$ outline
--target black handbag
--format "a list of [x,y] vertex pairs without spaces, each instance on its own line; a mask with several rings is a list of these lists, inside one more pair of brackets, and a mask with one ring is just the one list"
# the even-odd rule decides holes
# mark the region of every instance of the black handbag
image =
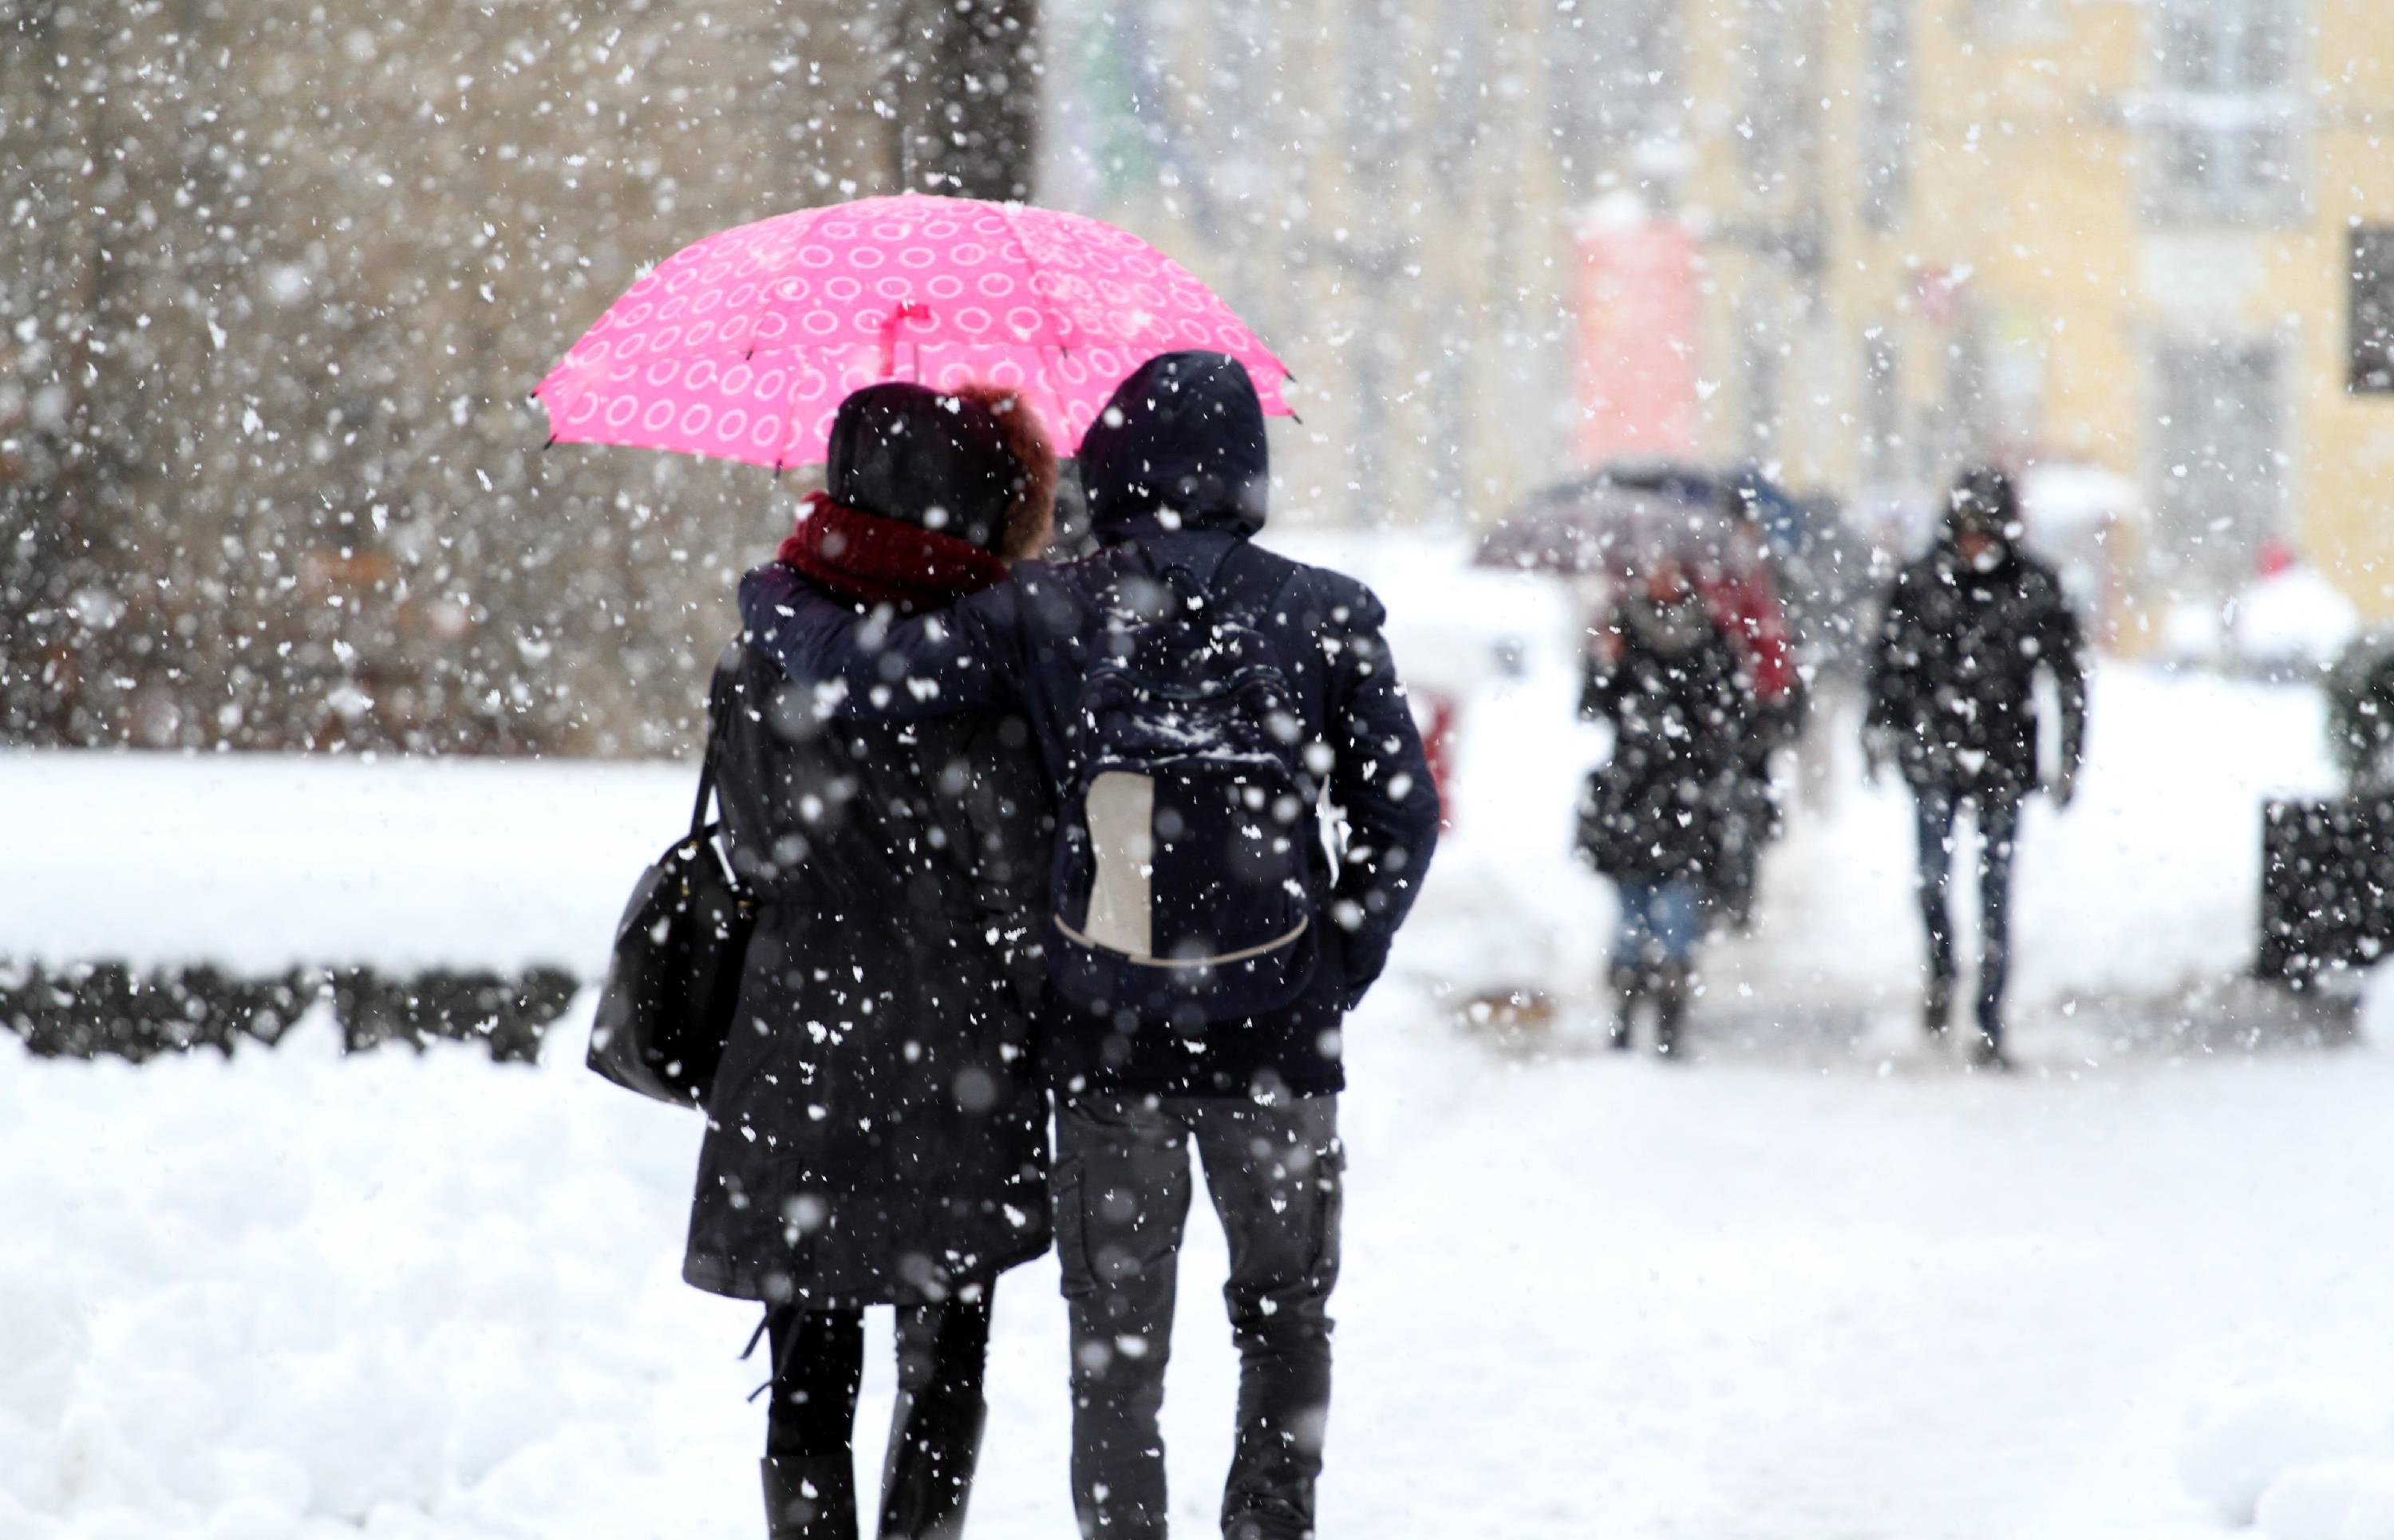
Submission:
[[586,1060],[590,1069],[614,1083],[656,1099],[690,1106],[705,1104],[734,1019],[745,956],[756,913],[754,900],[728,872],[714,842],[721,824],[706,821],[735,669],[719,665],[710,688],[709,732],[690,831],[643,873],[617,926],[611,965],[596,1014]]

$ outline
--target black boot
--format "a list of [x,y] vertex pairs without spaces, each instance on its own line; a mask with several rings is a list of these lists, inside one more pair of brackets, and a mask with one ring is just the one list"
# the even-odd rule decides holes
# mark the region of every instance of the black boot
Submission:
[[1972,1069],[2008,1073],[2017,1067],[2003,1048],[2003,1030],[1999,1014],[1982,1009],[1970,1049],[1969,1062]]
[[986,1417],[986,1402],[980,1398],[901,1395],[893,1427],[885,1470],[879,1540],[957,1540],[961,1536]]
[[1656,1053],[1665,1059],[1682,1058],[1679,1042],[1680,1027],[1690,994],[1690,968],[1686,963],[1666,963],[1654,974],[1654,994],[1657,1006],[1656,1034]]
[[858,1526],[851,1455],[845,1454],[835,1456],[770,1456],[761,1463],[770,1540],[857,1540]]
[[1616,967],[1611,970],[1611,983],[1617,1001],[1616,1013],[1609,1033],[1609,1047],[1616,1051],[1626,1051],[1631,1046],[1634,1015],[1641,997],[1644,979],[1639,969],[1633,967]]
[[1954,993],[1954,981],[1952,977],[1932,974],[1924,994],[1924,1026],[1932,1041],[1941,1041],[1947,1033],[1951,1018]]

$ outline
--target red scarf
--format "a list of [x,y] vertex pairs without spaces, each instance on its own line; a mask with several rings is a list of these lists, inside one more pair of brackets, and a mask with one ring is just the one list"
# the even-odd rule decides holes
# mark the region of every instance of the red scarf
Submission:
[[1009,569],[1000,558],[966,541],[835,503],[824,492],[809,494],[792,534],[782,543],[777,556],[838,597],[852,602],[892,604],[909,610],[936,609],[1004,580]]

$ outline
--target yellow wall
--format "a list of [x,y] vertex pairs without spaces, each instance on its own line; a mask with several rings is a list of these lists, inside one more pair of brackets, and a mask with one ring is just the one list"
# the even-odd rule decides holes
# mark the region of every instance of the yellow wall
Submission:
[[2307,318],[2302,351],[2310,407],[2295,451],[2311,546],[2372,616],[2394,615],[2394,398],[2348,396],[2345,391],[2348,225],[2394,222],[2394,21],[2382,0],[2320,0],[2321,33],[2312,60],[2319,81],[2320,121],[2312,181],[2317,217],[2286,255],[2303,281],[2287,298]]
[[[1734,321],[1741,308],[1776,299],[1789,320],[1775,455],[1786,479],[1850,494],[1862,491],[1863,329],[1885,322],[1895,328],[1914,496],[1930,490],[1962,453],[2091,461],[2151,488],[2155,479],[2153,347],[2162,337],[2280,338],[2288,343],[2283,531],[2337,577],[2368,612],[2394,614],[2394,400],[2345,394],[2348,225],[2394,220],[2394,25],[2382,0],[2310,0],[2311,38],[2301,60],[2313,110],[2302,143],[2308,206],[2291,224],[2257,230],[2167,230],[2142,215],[2135,107],[2146,85],[2148,9],[2121,0],[2011,0],[2019,26],[1974,32],[1966,0],[1914,0],[1911,14],[1914,138],[1909,203],[1894,230],[1877,235],[1861,223],[1860,152],[1868,0],[1786,0],[1811,8],[1808,100],[1822,103],[1804,164],[1818,186],[1828,258],[1816,284],[1716,233],[1707,249],[1715,285],[1703,343],[1706,375],[1724,382],[1708,415],[1714,454],[1734,455],[1747,435]],[[1688,213],[1715,232],[1788,216],[1790,190],[1755,190],[1743,174],[1735,128],[1747,17],[1742,0],[1690,0],[1690,85],[1699,164],[1688,185]],[[1957,291],[1987,348],[1991,407],[1974,442],[1937,441],[1934,432],[1947,355],[1964,328],[1931,317],[1921,301],[1922,274],[1967,271]]]
[[[1530,490],[1569,470],[1572,221],[1551,134],[1545,50],[1560,19],[1549,0],[1487,0],[1464,14],[1433,0],[1352,0],[1297,8],[1260,0],[1142,9],[1144,23],[1102,0],[1057,0],[1047,7],[1049,121],[1041,196],[1119,223],[1173,252],[1251,322],[1297,377],[1289,400],[1303,420],[1273,427],[1275,519],[1363,527],[1493,518]],[[1163,86],[1129,91],[1123,81],[1143,47],[1159,62]],[[1368,63],[1386,92],[1365,106],[1355,83]],[[1115,166],[1102,148],[1123,139],[1132,146]]]

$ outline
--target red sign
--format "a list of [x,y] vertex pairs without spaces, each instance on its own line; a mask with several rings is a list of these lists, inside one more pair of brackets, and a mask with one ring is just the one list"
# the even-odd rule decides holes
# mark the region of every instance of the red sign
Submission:
[[1695,239],[1675,219],[1650,218],[1586,227],[1580,233],[1576,297],[1579,322],[1575,395],[1582,415],[1574,446],[1581,462],[1591,466],[1621,458],[1688,457],[1697,454],[1700,428],[1695,338],[1698,312]]

